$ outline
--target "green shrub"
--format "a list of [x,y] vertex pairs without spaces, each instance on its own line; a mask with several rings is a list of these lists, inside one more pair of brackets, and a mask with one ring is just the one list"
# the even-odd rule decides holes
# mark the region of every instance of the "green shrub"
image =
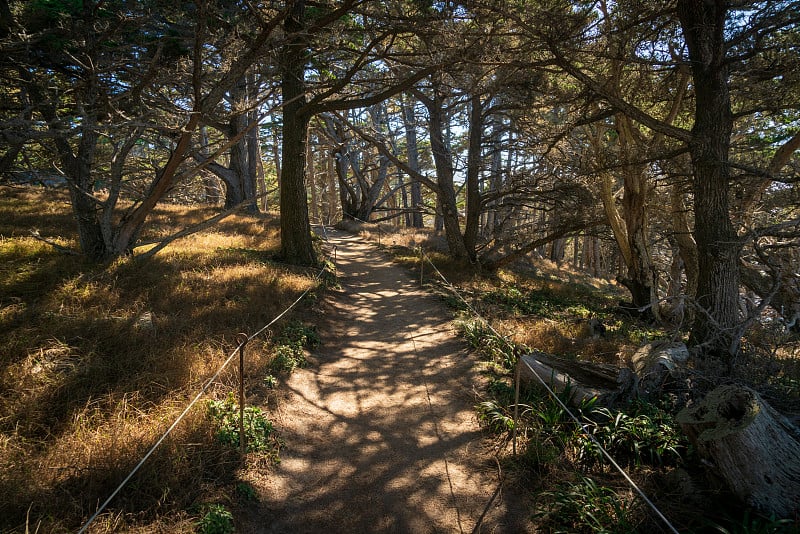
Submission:
[[[676,465],[682,462],[688,449],[688,444],[670,415],[657,407],[644,403],[633,403],[629,414],[623,411],[613,412],[607,408],[598,408],[592,412],[593,419],[586,419],[588,430],[617,462],[638,465]],[[596,444],[585,434],[579,433],[576,438],[579,460],[586,465],[593,465],[601,460],[602,455]]]
[[245,501],[254,502],[258,500],[256,491],[253,486],[246,482],[241,482],[236,485],[236,494]]
[[218,504],[204,505],[205,512],[203,516],[197,524],[197,532],[200,534],[230,534],[235,532],[232,513],[226,509],[224,505]]
[[306,366],[306,361],[305,354],[302,346],[298,344],[293,344],[289,345],[279,345],[274,348],[274,356],[270,367],[277,372],[290,373],[296,368]]
[[277,339],[277,344],[299,344],[303,347],[311,349],[316,348],[320,343],[320,339],[315,326],[310,326],[305,324],[300,321],[295,320],[289,322],[284,328]]
[[274,349],[274,355],[271,366],[272,370],[276,372],[290,373],[296,368],[306,366],[305,348],[312,349],[319,345],[320,340],[315,328],[306,325],[299,321],[291,321],[284,328],[281,333],[276,339]]
[[463,319],[455,323],[464,339],[483,356],[486,360],[495,362],[501,365],[507,371],[512,369],[516,363],[516,358],[514,355],[513,345],[505,339],[499,336],[481,321],[476,319]]
[[481,297],[482,301],[499,307],[508,313],[516,315],[531,315],[545,317],[557,314],[571,314],[586,318],[599,311],[586,306],[591,302],[579,302],[574,298],[560,294],[548,287],[523,292],[515,286],[506,286],[484,293]]
[[480,403],[476,408],[478,412],[478,419],[493,432],[499,434],[513,430],[515,424],[511,413],[507,408],[492,400],[488,400]]
[[[260,408],[249,406],[244,408],[244,427],[247,449],[251,452],[262,452],[269,451],[277,454],[278,443],[273,424]],[[234,393],[230,393],[224,400],[208,400],[208,413],[217,426],[216,436],[220,442],[239,448],[239,407],[234,401]]]
[[631,504],[619,498],[613,489],[598,485],[595,481],[588,477],[581,477],[580,481],[562,484],[554,491],[543,492],[539,494],[545,501],[534,515],[544,522],[545,531],[561,533],[623,534],[637,532],[632,520],[633,510]]

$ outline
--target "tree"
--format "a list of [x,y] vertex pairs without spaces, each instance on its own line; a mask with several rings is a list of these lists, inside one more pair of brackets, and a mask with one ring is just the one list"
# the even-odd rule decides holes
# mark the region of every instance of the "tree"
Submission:
[[[417,7],[402,5],[384,5],[380,3],[361,3],[350,0],[337,5],[315,4],[312,18],[307,17],[311,11],[303,2],[290,2],[291,15],[285,25],[287,40],[280,58],[284,110],[281,193],[282,256],[289,261],[304,264],[316,262],[311,240],[303,157],[310,117],[321,113],[369,107],[406,90],[438,68],[443,61],[412,63],[396,51],[401,40],[397,37],[409,34],[409,20],[425,22]],[[336,59],[313,65],[316,71],[312,84],[306,78],[309,57]],[[392,14],[392,9],[411,7],[411,13]],[[309,49],[315,50],[315,55],[309,56]],[[370,67],[380,63],[380,69]]]
[[224,208],[229,209],[248,200],[253,200],[244,208],[251,213],[258,213],[256,199],[260,160],[260,152],[258,138],[258,126],[260,121],[258,107],[263,99],[258,93],[258,88],[261,84],[257,82],[255,74],[251,72],[234,84],[225,100],[224,116],[216,119],[209,116],[203,121],[224,135],[224,140],[230,147],[227,167],[210,157],[207,137],[201,136],[199,150],[193,151],[193,157],[225,183],[225,199]]
[[280,67],[283,104],[282,155],[280,198],[281,222],[281,256],[286,261],[299,264],[316,264],[316,254],[312,244],[305,183],[306,154],[307,132],[310,114],[300,112],[306,104],[306,93],[305,74],[308,46],[305,1],[299,0],[291,3],[289,15],[284,22],[284,29],[288,37],[282,50]]
[[695,100],[694,123],[688,145],[692,160],[695,225],[694,233],[698,251],[698,277],[697,302],[699,309],[692,330],[693,344],[705,347],[707,353],[728,360],[730,356],[738,353],[739,346],[738,323],[739,259],[742,243],[731,222],[729,199],[730,176],[729,155],[733,120],[728,82],[729,76],[725,35],[728,5],[723,1],[699,2],[680,0],[676,6],[687,47],[692,72]]
[[[182,180],[198,170],[188,167],[195,130],[260,56],[283,15],[277,12],[264,12],[258,31],[247,39],[234,58],[219,61],[221,50],[212,37],[220,33],[227,44],[228,14],[216,12],[212,3],[199,2],[190,6],[171,8],[155,1],[132,4],[120,1],[83,4],[36,1],[13,11],[20,14],[12,26],[19,29],[4,46],[8,56],[2,71],[25,93],[32,111],[30,121],[12,128],[16,141],[28,144],[37,142],[53,153],[70,188],[81,251],[95,261],[106,261],[132,251],[151,210]],[[137,166],[127,164],[136,147],[148,146],[150,159],[159,162],[150,176],[145,178]],[[118,201],[133,190],[137,193],[123,209]],[[208,20],[224,21],[219,31],[209,31]],[[153,18],[150,9],[158,10],[162,15]],[[47,124],[45,132],[38,125]]]
[[[522,29],[538,45],[547,47],[555,64],[616,111],[659,134],[683,143],[691,156],[691,190],[695,219],[693,233],[698,255],[696,311],[691,338],[700,353],[728,362],[738,353],[741,334],[745,325],[739,318],[739,258],[743,241],[732,224],[730,202],[730,146],[735,118],[731,108],[730,79],[732,66],[742,67],[743,63],[770,52],[766,36],[795,29],[798,21],[797,7],[782,3],[750,3],[734,7],[722,1],[697,2],[683,1],[678,3],[676,11],[691,70],[694,105],[691,131],[669,124],[619,94],[598,74],[590,74],[582,65],[589,65],[585,57],[580,63],[570,54],[577,50],[592,50],[587,40],[598,34],[584,31],[593,22],[594,11],[578,5],[554,8],[557,13],[512,14]],[[761,72],[764,81],[780,76],[776,69],[766,69]],[[670,15],[670,5],[658,10],[661,16]],[[561,20],[558,26],[547,25],[549,20]],[[750,17],[745,25],[742,16]]]

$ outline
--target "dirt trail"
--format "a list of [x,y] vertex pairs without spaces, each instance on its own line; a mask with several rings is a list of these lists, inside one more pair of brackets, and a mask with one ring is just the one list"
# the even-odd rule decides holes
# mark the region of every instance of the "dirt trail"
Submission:
[[333,232],[330,242],[338,247],[337,264],[342,290],[333,293],[320,334],[324,344],[314,352],[309,368],[297,370],[287,382],[290,393],[274,416],[286,444],[280,464],[266,473],[261,485],[261,509],[246,530],[265,533],[370,532],[422,533],[439,532],[526,532],[526,512],[513,509],[499,490],[497,466],[485,449],[474,411],[475,359],[451,330],[447,312],[439,301],[420,289],[410,275],[356,237]]

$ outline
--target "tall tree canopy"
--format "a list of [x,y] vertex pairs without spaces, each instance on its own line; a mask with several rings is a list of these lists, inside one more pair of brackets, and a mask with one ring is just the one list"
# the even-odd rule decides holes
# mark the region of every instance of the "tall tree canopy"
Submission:
[[[35,178],[68,183],[81,253],[102,262],[135,250],[150,213],[164,198],[217,176],[226,187],[227,209],[247,204],[274,179],[280,189],[282,258],[306,265],[317,261],[311,237],[309,199],[314,199],[312,213],[363,219],[399,217],[409,225],[443,230],[450,255],[492,269],[529,254],[576,262],[598,274],[614,275],[631,293],[629,309],[653,321],[693,318],[691,339],[700,353],[730,363],[750,322],[768,303],[791,324],[800,324],[800,287],[792,267],[798,256],[797,170],[800,141],[799,7],[796,2],[659,1],[449,2],[415,1],[289,1],[268,3],[32,0],[0,2],[0,72],[2,87],[0,171],[5,181]],[[740,297],[747,290],[759,303],[747,309]],[[262,118],[271,116],[271,129],[261,128]]]

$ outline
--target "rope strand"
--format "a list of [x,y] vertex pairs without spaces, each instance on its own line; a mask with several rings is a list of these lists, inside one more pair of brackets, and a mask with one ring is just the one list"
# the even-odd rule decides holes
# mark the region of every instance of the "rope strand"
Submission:
[[[677,530],[668,519],[647,496],[624,470],[605,449],[588,429],[568,407],[532,367],[520,358],[517,365],[521,362],[525,364],[539,382],[569,416],[584,432],[616,470],[620,472],[627,482],[667,527],[673,534],[679,534]],[[474,316],[480,320],[500,339],[504,342],[513,353],[514,347],[504,336],[500,335],[495,328],[470,305],[451,283],[444,276],[425,253],[421,251],[424,258],[432,267],[448,289],[467,306]]]
[[[117,487],[77,533],[83,534],[99,515],[138,471],[161,444],[184,418],[234,358],[247,343],[261,334],[283,317],[301,301],[312,288],[309,287],[290,305],[282,312],[267,324],[252,335],[248,336],[233,350],[225,361],[212,377],[207,380],[201,389],[178,417],[162,435]],[[319,280],[327,267],[323,267],[314,278],[315,282]]]

